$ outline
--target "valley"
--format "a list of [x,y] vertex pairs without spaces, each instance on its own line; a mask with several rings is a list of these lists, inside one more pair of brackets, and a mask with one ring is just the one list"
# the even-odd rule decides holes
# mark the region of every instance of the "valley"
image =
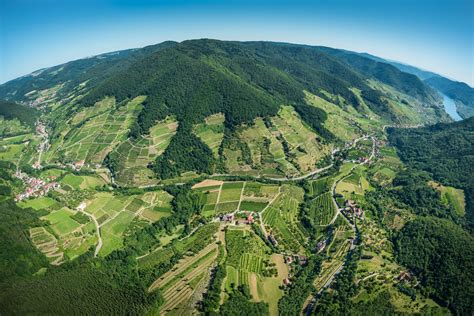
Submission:
[[[3,118],[10,126],[0,130],[0,203],[13,235],[23,236],[10,245],[15,278],[6,277],[0,299],[7,312],[25,313],[156,314],[163,315],[234,314],[290,315],[386,313],[461,314],[470,309],[469,292],[454,298],[446,288],[425,277],[426,264],[417,262],[413,243],[423,240],[406,237],[432,229],[443,236],[451,230],[456,238],[440,252],[458,248],[461,239],[472,249],[471,222],[472,195],[469,180],[442,168],[431,170],[428,152],[436,152],[458,168],[462,163],[442,151],[443,134],[427,149],[415,149],[414,136],[428,138],[429,133],[451,133],[452,125],[461,130],[457,143],[466,145],[466,151],[456,148],[468,162],[472,136],[472,119],[454,123],[443,109],[440,97],[415,77],[383,65],[377,65],[387,76],[372,73],[372,60],[360,60],[346,52],[328,52],[327,48],[263,43],[197,40],[156,45],[140,51],[82,60],[1,85],[0,96],[37,111],[34,122]],[[115,64],[105,78],[95,79],[104,62]],[[460,276],[449,265],[442,271],[454,279]],[[32,264],[24,264],[21,253],[30,255]],[[125,70],[118,66],[126,60],[130,62]],[[29,91],[29,79],[38,87]],[[78,66],[82,75],[72,75]],[[458,264],[469,270],[465,261]]]

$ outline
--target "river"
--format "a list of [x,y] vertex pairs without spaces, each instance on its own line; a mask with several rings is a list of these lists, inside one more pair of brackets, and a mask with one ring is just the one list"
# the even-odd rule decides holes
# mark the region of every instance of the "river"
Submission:
[[445,95],[441,95],[443,96],[443,102],[445,110],[453,120],[458,121],[462,120],[462,117],[458,114],[456,110],[456,106],[454,100]]

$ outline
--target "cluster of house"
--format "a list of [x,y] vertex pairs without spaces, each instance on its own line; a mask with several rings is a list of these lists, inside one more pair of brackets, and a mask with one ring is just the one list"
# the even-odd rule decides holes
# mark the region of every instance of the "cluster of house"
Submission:
[[[285,263],[291,266],[291,264],[298,264],[302,266],[306,265],[308,261],[307,257],[303,255],[286,255],[284,258]],[[282,281],[284,286],[288,286],[291,284],[291,280],[288,278],[286,278]],[[292,275],[290,272],[289,277],[292,277]]]
[[14,175],[18,178],[22,180],[24,184],[26,184],[27,188],[24,192],[19,194],[15,196],[15,201],[19,201],[33,197],[40,197],[45,195],[51,190],[60,188],[60,183],[53,181],[57,178],[54,176],[49,177],[49,182],[43,180],[38,178],[32,177],[25,173],[18,170]]
[[355,201],[351,200],[347,200],[346,203],[346,207],[344,208],[344,212],[349,215],[353,215],[358,218],[360,219],[364,218],[364,213],[363,209],[359,207]]
[[82,170],[81,169],[84,165],[85,164],[85,160],[80,160],[75,162],[74,162],[70,164],[71,168],[76,171]]
[[230,213],[228,214],[224,214],[219,216],[219,220],[222,222],[225,222],[237,225],[249,225],[253,223],[254,223],[254,218],[252,213],[247,214],[247,216],[243,218],[239,217],[237,219],[234,213]]
[[294,254],[295,255],[286,255],[284,259],[285,263],[288,264],[296,263],[302,266],[306,265],[308,260],[306,256]]

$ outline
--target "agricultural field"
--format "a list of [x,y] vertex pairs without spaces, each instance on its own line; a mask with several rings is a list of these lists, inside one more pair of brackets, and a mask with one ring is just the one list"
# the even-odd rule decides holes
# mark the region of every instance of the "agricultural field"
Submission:
[[19,161],[21,157],[23,150],[26,149],[28,144],[27,140],[22,140],[22,136],[18,137],[15,137],[0,139],[0,160],[4,160],[14,162]]
[[309,184],[308,188],[309,190],[308,194],[311,196],[317,196],[329,191],[330,191],[333,182],[331,178],[329,177],[326,177],[311,181],[309,181],[310,186]]
[[164,303],[160,310],[166,313],[171,313],[185,307],[187,311],[192,310],[193,300],[193,295],[199,288],[201,291],[209,279],[209,269],[216,260],[218,251],[218,247],[214,242],[193,256],[187,256],[180,260],[171,270],[164,274],[150,286],[149,291],[160,289],[163,295]]
[[330,223],[336,213],[336,207],[333,200],[330,192],[328,192],[320,195],[313,199],[310,205],[309,209],[309,213],[308,215],[310,220],[314,226],[327,225]]
[[279,243],[279,247],[287,251],[298,253],[304,252],[303,245],[305,244],[306,238],[301,229],[298,218],[299,204],[302,202],[304,193],[302,189],[298,187],[289,185],[284,185],[281,189],[281,193],[273,203],[272,203],[264,210],[262,218],[267,231],[273,235]]
[[75,190],[80,190],[93,189],[98,186],[100,186],[99,187],[107,183],[101,178],[96,176],[89,175],[85,176],[79,176],[72,174],[69,173],[64,176],[60,181],[63,186],[66,185],[70,187]]
[[225,292],[231,291],[233,287],[243,284],[248,285],[254,301],[263,301],[269,304],[271,315],[276,315],[278,310],[278,299],[283,295],[283,291],[279,288],[282,284],[283,279],[288,277],[288,268],[284,262],[282,255],[272,254],[270,250],[253,232],[241,229],[228,229],[225,237],[227,252],[226,270],[227,274],[224,284]]
[[[346,142],[359,137],[365,133],[362,131],[368,131],[372,130],[376,127],[372,125],[376,123],[360,115],[360,113],[351,106],[345,106],[346,110],[335,104],[327,101],[318,96],[312,94],[305,91],[307,103],[324,110],[328,114],[327,119],[324,123],[324,127],[333,133],[337,137]],[[334,96],[327,93],[329,97],[336,97]]]
[[219,225],[215,223],[211,223],[201,227],[191,235],[183,239],[178,239],[182,232],[183,227],[177,228],[174,235],[166,237],[171,237],[168,243],[163,243],[149,253],[138,258],[138,265],[140,269],[149,269],[168,261],[175,255],[181,255],[179,256],[189,255],[191,256],[197,253],[214,241],[216,232],[218,231]]
[[288,160],[297,166],[299,171],[303,173],[313,170],[316,162],[327,154],[329,154],[331,149],[327,145],[323,145],[316,134],[304,124],[299,116],[291,106],[283,106],[280,110],[277,116],[272,118],[272,122],[285,142],[289,145],[289,152],[285,154]]
[[137,220],[144,223],[151,223],[163,217],[171,216],[171,207],[170,203],[172,198],[169,194],[163,191],[152,191],[141,195],[121,196],[115,196],[111,193],[107,192],[99,192],[90,200],[86,201],[86,205],[85,212],[95,217],[99,224],[103,241],[103,245],[99,254],[105,256],[114,250],[122,248],[123,244],[124,234],[135,225]]
[[218,158],[218,150],[224,136],[224,122],[225,118],[223,113],[219,113],[207,117],[204,123],[198,124],[194,127],[194,132],[212,151],[215,157]]
[[261,212],[279,192],[279,187],[275,185],[262,184],[257,182],[227,182],[212,180],[205,180],[193,186],[193,189],[202,193],[205,200],[205,204],[202,211],[202,215],[206,217],[211,217],[217,214],[228,213],[238,210],[242,211],[257,212]]
[[18,206],[22,207],[23,208],[32,208],[36,210],[48,209],[58,204],[57,203],[56,201],[48,197],[41,197],[39,198],[33,199],[29,199],[18,202]]
[[156,265],[167,262],[174,256],[180,256],[180,260],[167,272],[162,275],[150,285],[148,291],[160,290],[165,301],[160,310],[167,314],[180,313],[187,311],[194,310],[199,297],[201,296],[206,287],[209,280],[209,274],[210,268],[214,265],[219,252],[219,246],[216,242],[215,235],[219,227],[219,224],[210,224],[200,228],[190,236],[180,240],[176,240],[166,247],[161,247],[147,255],[139,258],[139,269],[153,269]]
[[283,106],[280,110],[278,114],[266,122],[259,118],[255,119],[254,124],[250,126],[244,126],[238,130],[237,134],[238,140],[248,147],[248,153],[245,154],[241,148],[224,149],[224,156],[226,159],[226,165],[229,170],[234,173],[252,173],[251,170],[265,176],[280,178],[283,176],[295,176],[314,169],[316,162],[330,152],[330,146],[324,145],[319,141],[319,137],[304,124],[298,115],[291,106]]
[[370,173],[373,180],[374,180],[381,185],[384,186],[391,184],[397,173],[403,168],[403,164],[399,158],[394,147],[384,146],[380,148],[380,157],[375,165],[371,169]]
[[88,217],[65,207],[58,209],[58,205],[56,201],[45,197],[27,201],[19,206],[25,207],[29,207],[51,211],[48,215],[40,217],[48,226],[35,228],[30,231],[31,238],[36,247],[47,256],[52,264],[59,264],[67,260],[73,259],[87,251],[97,243],[97,237],[95,231],[95,227]]
[[366,178],[364,173],[360,167],[355,169],[353,173],[346,177],[336,185],[336,193],[343,195],[346,200],[353,198],[355,194],[356,195],[363,196],[367,190],[371,190],[372,189],[369,183]]
[[317,292],[321,291],[332,279],[336,273],[337,273],[342,269],[346,255],[350,249],[352,239],[355,237],[353,231],[348,227],[343,225],[336,227],[333,239],[330,243],[325,250],[329,258],[322,262],[322,267],[321,272],[315,280],[314,282]]
[[172,117],[168,117],[154,125],[150,130],[149,134],[136,140],[128,139],[119,145],[114,151],[119,156],[119,163],[116,181],[121,184],[126,185],[145,185],[154,183],[157,180],[152,180],[154,177],[153,171],[146,167],[151,163],[155,161],[158,156],[162,154],[169,144],[173,135],[175,134],[178,126],[176,119]]
[[125,140],[130,127],[133,121],[141,107],[141,103],[145,100],[145,97],[137,97],[124,105],[116,106],[114,98],[106,98],[93,107],[84,109],[78,113],[71,120],[69,129],[65,128],[61,131],[60,138],[52,144],[45,156],[46,160],[51,162],[59,157],[66,162],[74,162],[84,160],[86,164],[101,164],[108,153],[119,143]]
[[42,252],[48,259],[52,265],[58,265],[62,263],[64,259],[64,253],[59,249],[58,242],[56,238],[53,234],[49,232],[43,227],[38,227],[34,228],[30,228],[30,238],[32,242],[38,250]]

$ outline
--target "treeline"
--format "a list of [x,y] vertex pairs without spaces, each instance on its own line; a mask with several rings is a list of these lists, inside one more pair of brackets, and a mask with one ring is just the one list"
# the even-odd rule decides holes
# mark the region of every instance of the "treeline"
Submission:
[[413,169],[423,170],[427,172],[437,181],[445,185],[456,187],[464,190],[466,201],[466,218],[471,227],[474,225],[474,179],[472,176],[474,173],[474,117],[460,122],[450,123],[443,123],[421,128],[407,129],[396,129],[392,128],[388,129],[390,143],[397,147],[400,158],[409,166]]
[[408,207],[412,212],[418,215],[426,216],[430,215],[442,218],[448,218],[456,222],[461,221],[453,206],[442,202],[441,193],[427,184],[432,179],[428,173],[411,169],[407,169],[407,170],[400,172],[395,178],[392,183],[394,188],[388,191],[397,202],[403,203],[402,208]]
[[254,315],[258,316],[265,315],[269,315],[268,303],[262,302],[251,302],[252,296],[251,296],[249,287],[246,285],[239,285],[238,287],[233,289],[225,303],[220,307],[220,315],[230,316],[239,315]]
[[474,273],[474,238],[458,226],[446,220],[429,217],[420,217],[405,225],[401,231],[396,235],[394,240],[396,257],[399,262],[415,273],[421,282],[424,294],[433,297],[448,307],[455,315],[472,315],[474,311],[474,293],[470,290],[474,288],[474,281],[472,277]]
[[310,256],[307,265],[302,267],[298,267],[291,279],[292,283],[285,291],[284,295],[278,302],[278,310],[281,315],[300,315],[304,303],[310,294],[314,289],[313,281],[320,272],[322,260],[321,256]]
[[422,101],[430,101],[435,92],[415,75],[400,70],[396,67],[385,62],[381,62],[355,53],[331,48],[321,47],[319,49],[335,57],[349,65],[362,74],[365,78],[374,78],[386,84],[391,86],[400,91],[411,96],[419,99]]
[[152,168],[159,178],[164,179],[175,177],[186,171],[195,171],[199,173],[211,173],[215,164],[211,149],[192,133],[191,129],[188,124],[180,124],[177,132],[173,137],[170,144],[166,149],[162,155],[158,156],[156,161]]

